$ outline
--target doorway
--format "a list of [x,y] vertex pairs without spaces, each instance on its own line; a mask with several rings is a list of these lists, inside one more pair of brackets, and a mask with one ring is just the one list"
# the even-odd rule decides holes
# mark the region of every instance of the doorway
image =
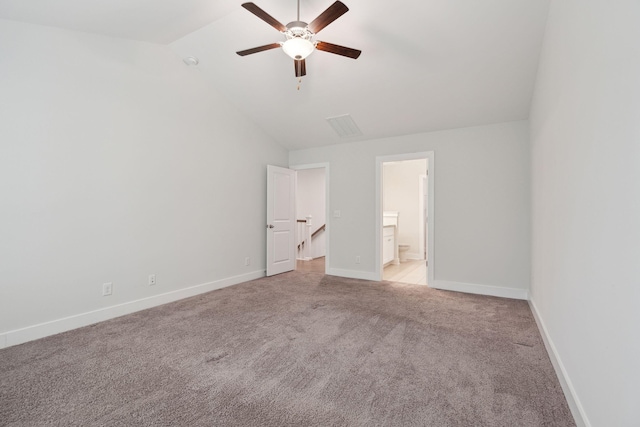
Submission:
[[422,285],[433,284],[433,152],[378,157],[376,170],[377,178],[376,192],[377,214],[377,230],[378,270],[380,279],[390,281]]
[[296,216],[297,220],[296,239],[296,270],[303,272],[314,272],[325,273],[328,266],[328,241],[329,232],[327,223],[328,177],[328,164],[294,165],[290,168],[296,170]]

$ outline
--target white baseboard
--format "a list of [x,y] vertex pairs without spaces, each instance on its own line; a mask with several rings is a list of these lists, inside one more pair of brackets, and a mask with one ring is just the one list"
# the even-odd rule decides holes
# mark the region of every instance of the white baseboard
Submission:
[[581,403],[559,355],[543,321],[533,301],[529,299],[529,304],[535,320],[541,333],[542,338],[548,354],[560,383],[571,412],[578,427],[592,427],[588,419]]
[[524,289],[510,288],[485,285],[473,284],[440,280],[436,280],[434,284],[429,284],[430,287],[437,289],[461,292],[507,298],[524,300],[528,300],[528,291]]
[[365,280],[370,280],[374,281],[377,280],[377,275],[372,272],[353,270],[341,269],[329,268],[326,274],[336,276],[348,278],[360,279]]
[[244,282],[260,278],[265,276],[265,270],[256,271],[185,288],[173,291],[96,310],[59,319],[6,332],[0,334],[0,349],[16,345],[92,324],[168,303]]

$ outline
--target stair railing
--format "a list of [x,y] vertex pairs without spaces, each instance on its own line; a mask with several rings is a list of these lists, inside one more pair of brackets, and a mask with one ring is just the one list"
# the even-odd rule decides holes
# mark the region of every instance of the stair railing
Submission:
[[309,261],[313,259],[311,251],[312,251],[312,241],[318,234],[326,229],[326,224],[324,224],[312,233],[311,234],[312,222],[312,216],[310,215],[302,219],[297,219],[297,254],[296,258],[299,260]]

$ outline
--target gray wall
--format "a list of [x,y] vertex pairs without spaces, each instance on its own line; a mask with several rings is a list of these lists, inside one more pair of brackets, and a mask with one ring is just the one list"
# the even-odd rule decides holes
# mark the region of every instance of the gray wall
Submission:
[[[187,67],[165,46],[122,40],[0,20],[0,118],[0,347],[13,343],[3,333],[115,306],[123,307],[129,303],[229,277],[257,274],[265,268],[266,163],[287,166],[287,153],[209,88],[196,70]],[[113,296],[102,297],[102,283],[113,282]],[[147,275],[157,274],[157,285],[148,287]],[[246,257],[252,258],[249,266],[243,265]]]
[[640,381],[640,214],[640,28],[640,1],[610,2],[573,0],[552,2],[531,115],[533,232],[531,297],[533,306],[541,319],[560,367],[568,381],[568,388],[577,400],[575,406],[588,426],[638,426],[640,416],[638,385]]
[[[511,122],[503,124],[411,135],[402,137],[342,144],[290,152],[289,165],[310,164],[324,162],[330,163],[330,212],[341,210],[341,218],[327,218],[330,228],[330,268],[351,272],[353,276],[371,277],[375,269],[375,247],[376,225],[375,198],[376,186],[375,179],[376,157],[404,153],[434,151],[435,155],[435,233],[435,281],[460,283],[505,289],[516,289],[525,295],[529,285],[530,267],[530,219],[528,122]],[[355,264],[355,256],[361,256],[361,264]]]

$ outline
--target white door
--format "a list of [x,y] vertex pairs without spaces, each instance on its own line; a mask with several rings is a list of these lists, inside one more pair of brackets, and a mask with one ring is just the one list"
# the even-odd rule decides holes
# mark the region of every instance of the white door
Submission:
[[267,258],[266,275],[270,276],[281,273],[294,270],[296,262],[295,253],[295,229],[296,225],[295,210],[295,171],[289,169],[268,165],[267,170]]

